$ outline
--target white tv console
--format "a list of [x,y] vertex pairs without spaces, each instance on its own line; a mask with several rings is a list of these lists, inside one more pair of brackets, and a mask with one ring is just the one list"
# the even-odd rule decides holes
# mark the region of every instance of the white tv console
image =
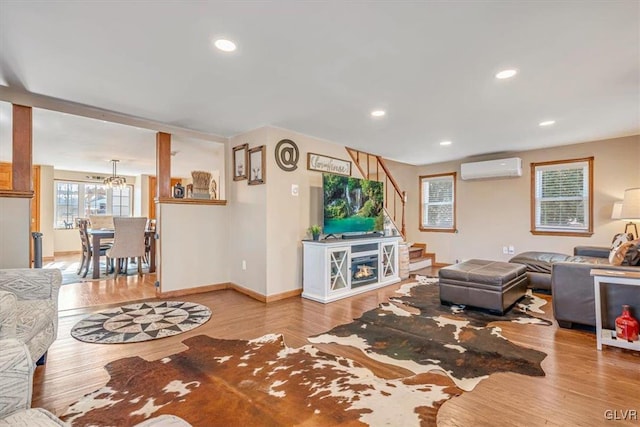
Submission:
[[320,302],[326,303],[392,284],[400,281],[398,269],[398,242],[402,239],[398,236],[380,236],[371,238],[351,239],[335,239],[316,241],[307,240],[303,241],[303,297]]

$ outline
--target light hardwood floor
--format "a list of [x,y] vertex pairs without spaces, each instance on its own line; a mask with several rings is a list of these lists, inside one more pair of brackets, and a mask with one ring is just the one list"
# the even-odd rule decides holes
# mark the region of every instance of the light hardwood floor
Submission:
[[[543,351],[548,354],[542,364],[546,377],[531,377],[507,373],[493,375],[479,384],[474,391],[468,392],[445,403],[438,413],[438,426],[561,426],[640,425],[638,420],[618,420],[607,423],[607,416],[622,418],[623,411],[634,410],[640,415],[640,353],[607,347],[602,351],[596,351],[595,336],[590,332],[560,329],[555,323],[551,326],[519,325],[499,321],[503,335],[518,344]],[[268,333],[282,333],[288,346],[296,347],[308,344],[307,337],[326,331],[339,324],[347,323],[386,300],[400,285],[393,285],[388,287],[325,305],[297,297],[265,304],[231,290],[227,290],[191,295],[182,299],[207,305],[213,312],[211,320],[201,327],[181,335],[144,343],[113,345],[98,345],[78,342],[69,335],[70,328],[85,315],[95,309],[69,309],[61,312],[58,338],[50,349],[46,366],[36,368],[33,405],[47,408],[57,414],[63,413],[69,404],[106,383],[109,378],[103,367],[108,362],[130,356],[139,356],[151,361],[183,350],[182,340],[192,335],[205,334],[218,338],[237,339],[252,339]],[[390,378],[407,375],[406,371],[372,362],[356,350],[333,345],[322,345],[323,350],[350,357],[370,367],[379,375]],[[547,318],[553,319],[550,302],[543,307]],[[127,292],[105,291],[104,295],[114,295]]]
[[[156,273],[145,273],[142,277],[138,276],[134,268],[128,276],[122,275],[114,280],[112,275],[100,279],[90,280],[90,273],[85,279],[78,275],[78,279],[87,281],[63,285],[60,289],[59,300],[59,310],[63,313],[72,310],[90,307],[98,307],[106,305],[153,298],[156,294],[154,284],[156,280]],[[57,255],[54,260],[49,260],[43,263],[45,268],[49,266],[62,269],[70,267],[75,271],[79,263],[80,253],[76,254]]]

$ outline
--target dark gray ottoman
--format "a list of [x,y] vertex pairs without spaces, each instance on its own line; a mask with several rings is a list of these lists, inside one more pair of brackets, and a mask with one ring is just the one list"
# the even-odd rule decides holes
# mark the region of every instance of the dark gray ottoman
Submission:
[[473,259],[461,263],[445,267],[439,270],[439,283],[440,301],[444,304],[462,304],[487,309],[502,315],[518,300],[525,295],[528,281],[526,273],[527,269],[525,265],[493,261]]

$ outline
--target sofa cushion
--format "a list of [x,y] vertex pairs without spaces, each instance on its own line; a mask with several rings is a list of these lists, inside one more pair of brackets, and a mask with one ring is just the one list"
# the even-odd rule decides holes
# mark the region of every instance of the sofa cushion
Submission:
[[20,341],[26,344],[35,362],[45,353],[56,337],[56,322],[58,314],[48,301],[40,300],[29,300],[27,301],[18,301],[16,307],[16,338]]
[[524,252],[517,255],[509,260],[510,263],[515,263],[524,265],[527,267],[527,271],[540,273],[551,274],[551,267],[553,263],[566,261],[570,258],[585,258],[583,257],[573,257],[569,255],[559,253],[530,251],[528,252]]
[[33,408],[27,410],[19,411],[0,420],[0,426],[12,426],[39,427],[62,426],[69,426],[60,420],[47,410],[40,408]]

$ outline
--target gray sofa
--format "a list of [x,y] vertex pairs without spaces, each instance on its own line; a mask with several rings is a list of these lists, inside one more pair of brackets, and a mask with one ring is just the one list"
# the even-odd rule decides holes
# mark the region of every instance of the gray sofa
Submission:
[[[593,278],[590,274],[592,269],[622,270],[640,272],[640,265],[633,265],[612,266],[608,261],[609,247],[577,246],[574,250],[574,255],[543,252],[527,252],[516,255],[510,262],[527,265],[527,272],[530,282],[530,287],[550,290],[552,294],[552,300],[555,317],[561,327],[570,328],[575,324],[595,326],[595,303]],[[622,304],[629,304],[632,309],[632,313],[636,318],[640,317],[640,292],[635,288],[629,286],[604,284],[602,293],[603,327],[610,329],[614,329],[615,318],[620,315]]]

